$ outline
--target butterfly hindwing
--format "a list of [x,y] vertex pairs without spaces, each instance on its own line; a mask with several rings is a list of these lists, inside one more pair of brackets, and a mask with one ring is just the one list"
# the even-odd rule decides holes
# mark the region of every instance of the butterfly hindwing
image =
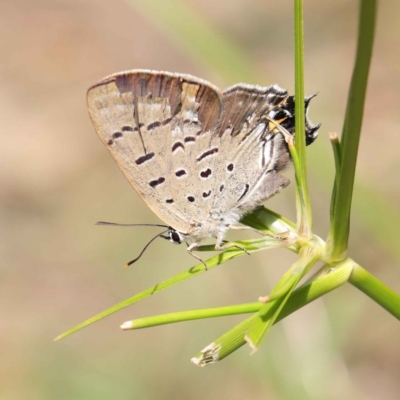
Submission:
[[277,173],[277,163],[281,170],[289,160],[288,149],[282,135],[275,132],[269,120],[274,120],[278,109],[284,109],[286,101],[290,98],[286,91],[276,85],[264,88],[257,86],[241,84],[232,87],[223,92],[223,109],[220,122],[215,135],[215,141],[220,141],[223,149],[223,156],[218,165],[219,186],[217,192],[217,196],[214,200],[214,205],[223,204],[227,210],[237,208],[239,212],[244,212],[253,208],[289,184],[288,180]]
[[248,124],[248,119],[252,116],[259,118],[280,105],[286,101],[289,97],[287,91],[276,85],[266,87],[262,87],[255,85],[241,84],[237,84],[223,91],[223,109],[219,126],[219,135],[222,135],[228,126],[233,127],[232,136],[236,136],[242,129],[244,124]]

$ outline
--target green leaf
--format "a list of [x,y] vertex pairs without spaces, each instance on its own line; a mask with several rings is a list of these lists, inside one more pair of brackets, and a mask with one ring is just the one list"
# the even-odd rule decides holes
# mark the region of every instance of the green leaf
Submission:
[[121,328],[125,330],[132,329],[141,329],[161,325],[186,321],[193,320],[211,318],[258,312],[261,307],[261,303],[258,302],[252,303],[222,307],[187,311],[164,314],[127,321],[121,325]]

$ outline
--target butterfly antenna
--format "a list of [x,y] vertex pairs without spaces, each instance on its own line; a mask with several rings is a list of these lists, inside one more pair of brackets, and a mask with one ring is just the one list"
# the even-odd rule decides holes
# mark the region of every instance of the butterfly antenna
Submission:
[[141,252],[138,257],[137,257],[133,260],[132,260],[126,264],[125,263],[125,268],[127,268],[134,263],[140,259],[143,254],[152,242],[159,237],[164,237],[161,235],[163,235],[169,231],[167,230],[164,231],[158,234],[149,241],[146,245]]
[[168,228],[168,226],[167,225],[155,224],[124,224],[109,222],[101,221],[99,221],[95,223],[95,225],[110,226],[130,227],[137,226],[142,226],[159,227]]

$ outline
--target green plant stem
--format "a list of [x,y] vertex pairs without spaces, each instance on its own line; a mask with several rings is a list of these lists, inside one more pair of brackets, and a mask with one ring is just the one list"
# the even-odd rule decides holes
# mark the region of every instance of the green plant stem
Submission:
[[355,264],[352,270],[352,272],[349,278],[349,283],[356,287],[384,308],[395,317],[400,320],[400,295],[395,292],[359,265]]
[[332,244],[331,255],[332,261],[339,261],[346,257],[347,253],[349,233],[350,229],[350,215],[356,165],[364,108],[365,96],[372,52],[376,14],[376,0],[365,0],[360,2],[359,27],[356,59],[350,87],[343,130],[341,143],[342,155],[342,161],[338,181],[338,185],[335,185],[336,194],[334,195],[335,201],[334,211],[332,216],[329,242]]
[[304,40],[303,17],[303,0],[294,0],[294,25],[295,47],[295,131],[296,138],[295,146],[298,157],[298,162],[295,166],[296,178],[296,194],[298,219],[297,217],[299,235],[309,239],[312,237],[312,216],[310,200],[308,190],[306,163],[305,124],[304,89]]

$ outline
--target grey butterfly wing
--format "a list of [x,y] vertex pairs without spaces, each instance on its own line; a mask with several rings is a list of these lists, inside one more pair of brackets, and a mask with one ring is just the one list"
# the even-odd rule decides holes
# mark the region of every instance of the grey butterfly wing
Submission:
[[[295,119],[295,107],[294,96],[289,96],[287,91],[276,85],[264,87],[243,84],[239,84],[227,89],[223,92],[223,108],[218,128],[215,135],[221,142],[221,146],[224,150],[224,162],[219,164],[218,174],[221,181],[218,194],[214,201],[215,208],[222,203],[228,209],[236,209],[239,214],[251,210],[289,184],[289,180],[277,173],[284,168],[290,160],[288,148],[283,136],[276,128],[276,123],[285,128],[290,134],[294,135]],[[313,125],[306,116],[305,122],[306,130],[306,144],[310,144],[317,138],[319,125]],[[310,100],[315,96],[311,96],[305,99],[306,115]]]
[[[143,70],[134,70],[113,75],[103,80],[88,90],[87,99],[90,117],[99,136],[128,180],[151,209],[167,224],[182,232],[187,232],[192,224],[196,224],[203,217],[199,212],[199,206],[185,198],[176,173],[180,165],[187,165],[187,175],[193,174],[186,158],[191,156],[188,148],[196,139],[197,133],[210,131],[220,117],[221,107],[221,95],[218,89],[209,83],[191,76]],[[183,147],[184,151],[179,160],[179,154]],[[181,196],[176,195],[179,189]]]
[[223,91],[223,109],[219,129],[219,136],[229,127],[233,127],[232,135],[235,136],[242,130],[244,124],[248,124],[248,118],[253,115],[258,118],[268,114],[271,110],[275,109],[286,102],[289,98],[287,91],[281,88],[277,85],[273,85],[268,87],[262,87],[257,85],[237,84]]
[[220,162],[218,166],[219,185],[216,189],[216,196],[213,201],[215,208],[223,206],[228,210],[237,209],[239,213],[249,211],[290,183],[290,181],[278,173],[289,162],[289,155],[287,145],[282,135],[276,132],[274,125],[270,123],[270,119],[282,124],[287,121],[286,127],[293,132],[294,116],[285,108],[287,103],[291,98],[286,91],[275,85],[270,87],[263,87],[240,84],[232,87],[223,92],[223,109],[218,128],[214,136],[214,142],[219,141],[224,154],[220,154]]

